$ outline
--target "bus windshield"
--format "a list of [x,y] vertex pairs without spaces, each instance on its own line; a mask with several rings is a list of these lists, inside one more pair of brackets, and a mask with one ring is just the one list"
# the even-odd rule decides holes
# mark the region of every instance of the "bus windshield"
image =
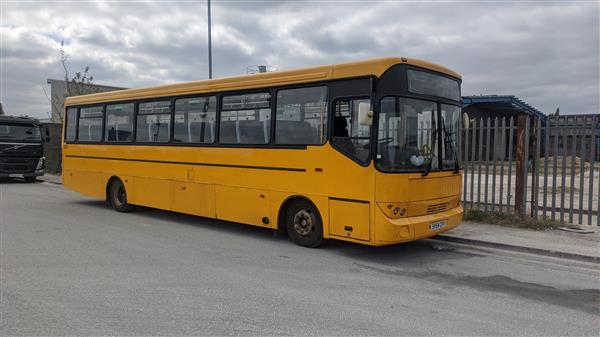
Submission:
[[[441,104],[441,115],[436,102],[410,98],[398,97],[386,97],[381,100],[378,130],[378,139],[376,165],[380,170],[390,172],[422,172],[426,175],[430,171],[434,171],[456,169],[458,164],[457,143],[457,133],[459,120],[460,108],[456,106]],[[442,144],[441,153],[438,144]]]
[[41,134],[40,129],[37,125],[5,124],[0,124],[0,140],[20,141],[24,141],[41,142]]

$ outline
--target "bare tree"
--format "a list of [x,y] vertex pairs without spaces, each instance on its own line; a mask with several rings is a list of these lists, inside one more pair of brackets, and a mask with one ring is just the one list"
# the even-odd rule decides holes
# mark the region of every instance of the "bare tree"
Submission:
[[64,86],[64,92],[60,93],[56,92],[51,93],[52,97],[49,96],[44,87],[43,89],[45,94],[51,103],[55,111],[59,111],[57,115],[62,124],[64,113],[64,98],[72,96],[75,96],[99,92],[99,89],[93,85],[93,76],[89,74],[90,67],[86,66],[82,72],[77,72],[72,76],[70,75],[69,62],[69,56],[64,49],[64,41],[61,41],[61,47],[59,51],[59,56],[58,61],[63,74]]

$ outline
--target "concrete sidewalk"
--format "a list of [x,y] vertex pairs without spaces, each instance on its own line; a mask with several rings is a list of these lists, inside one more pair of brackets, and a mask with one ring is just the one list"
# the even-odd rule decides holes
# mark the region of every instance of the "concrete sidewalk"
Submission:
[[600,227],[589,226],[595,233],[583,234],[554,230],[541,231],[470,222],[464,222],[457,227],[434,238],[436,239],[459,243],[477,245],[495,248],[507,249],[539,254],[600,263]]
[[62,179],[61,175],[55,175],[46,173],[44,176],[37,177],[38,180],[40,181],[47,182],[55,184],[62,184]]

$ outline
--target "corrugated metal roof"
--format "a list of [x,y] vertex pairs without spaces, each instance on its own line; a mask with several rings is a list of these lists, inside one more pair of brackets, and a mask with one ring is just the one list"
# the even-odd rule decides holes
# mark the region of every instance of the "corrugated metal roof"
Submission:
[[524,101],[513,95],[476,95],[472,96],[463,96],[462,99],[463,103],[462,105],[463,109],[474,105],[487,106],[493,105],[500,109],[504,109],[508,112],[514,114],[521,114],[534,115],[545,120],[547,116],[537,109]]

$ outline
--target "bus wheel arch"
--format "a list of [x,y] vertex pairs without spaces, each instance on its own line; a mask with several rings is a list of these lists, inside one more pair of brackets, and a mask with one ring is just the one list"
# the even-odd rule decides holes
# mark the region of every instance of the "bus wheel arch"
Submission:
[[[278,221],[278,232],[287,234],[293,242],[299,245],[312,248],[318,247],[323,241],[323,223],[321,214],[315,203],[307,197],[299,195],[294,195],[287,198],[280,207],[277,219]],[[302,229],[299,223],[294,225],[294,222],[301,222],[310,226]]]
[[112,176],[108,181],[106,185],[106,201],[111,207],[117,211],[122,212],[131,212],[135,207],[127,202],[127,192],[126,187],[122,180],[117,176]]

